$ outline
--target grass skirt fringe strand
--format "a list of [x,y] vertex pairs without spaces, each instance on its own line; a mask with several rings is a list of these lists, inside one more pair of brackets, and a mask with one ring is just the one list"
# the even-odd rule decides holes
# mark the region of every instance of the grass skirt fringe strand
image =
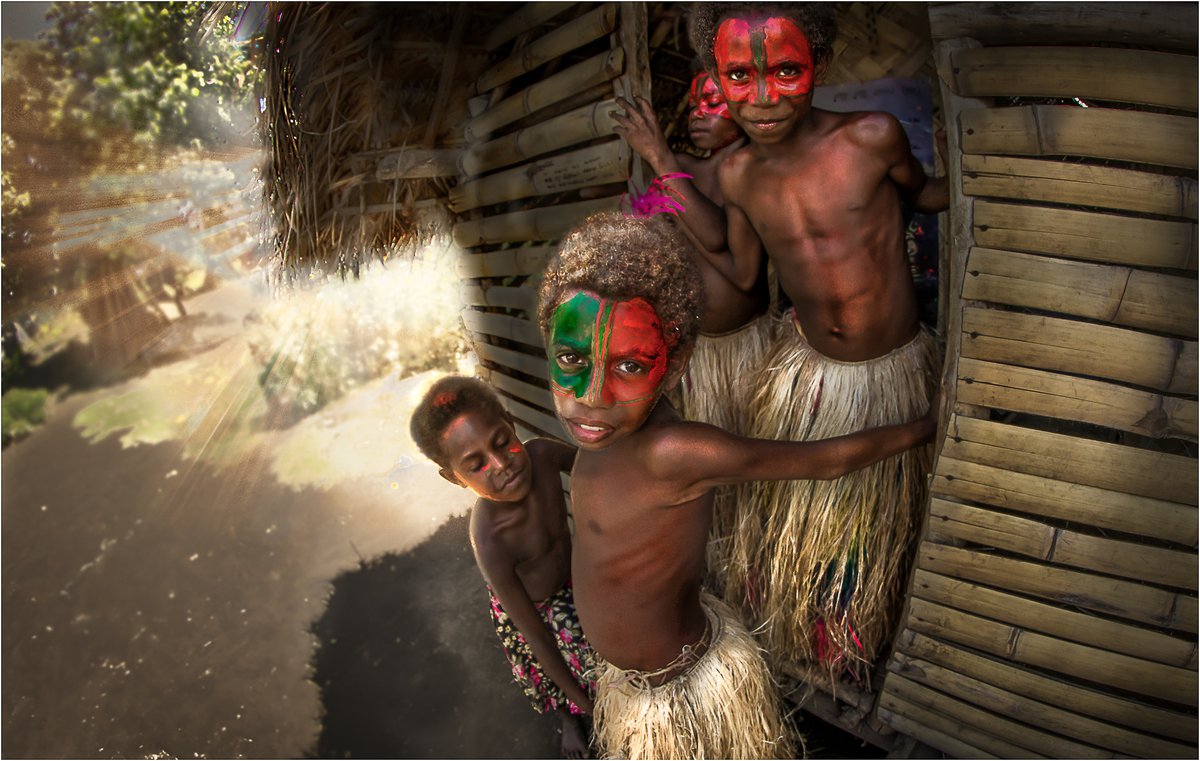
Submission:
[[[835,480],[756,482],[738,490],[739,505],[752,505],[754,511],[743,509],[733,545],[726,599],[743,603],[752,620],[764,627],[764,644],[775,661],[821,663],[834,679],[844,669],[860,680],[882,651],[895,625],[920,520],[933,448],[926,444]],[[754,421],[750,436],[781,440],[816,440],[918,418],[927,411],[930,395],[937,382],[937,349],[932,335],[923,327],[913,341],[878,359],[854,363],[838,362],[815,352],[796,329],[783,332],[765,363],[766,368],[751,406]]]
[[598,694],[594,713],[596,737],[602,757],[634,759],[737,759],[794,757],[794,743],[786,731],[780,700],[758,645],[731,609],[706,593],[701,600],[709,620],[711,635],[709,647],[688,670],[657,687],[649,686],[646,673],[621,669],[603,662],[598,668]]
[[[772,319],[765,313],[736,330],[719,335],[702,334],[698,337],[682,386],[682,416],[688,420],[708,423],[743,436],[749,426],[749,405],[760,368],[770,345]],[[730,487],[717,488],[714,496],[713,519],[708,546],[707,565],[712,589],[723,588],[730,538],[736,524],[734,488]]]

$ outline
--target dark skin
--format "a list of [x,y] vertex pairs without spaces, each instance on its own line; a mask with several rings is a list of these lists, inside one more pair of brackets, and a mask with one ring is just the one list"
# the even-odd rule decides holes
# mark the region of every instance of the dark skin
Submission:
[[[509,419],[474,411],[458,416],[442,435],[442,446],[450,461],[440,472],[443,477],[480,495],[470,518],[471,543],[480,571],[545,672],[570,700],[590,715],[594,707],[590,698],[578,684],[555,644],[555,637],[533,605],[560,591],[570,578],[572,543],[559,473],[572,467],[576,449],[547,439],[535,439],[522,446]],[[563,723],[563,752],[565,758],[587,758],[586,732],[580,721],[563,706],[558,710]]]
[[[719,182],[725,198],[730,266],[752,266],[765,252],[775,261],[781,287],[795,306],[795,317],[809,343],[822,354],[841,361],[862,361],[880,357],[913,339],[919,328],[915,291],[904,254],[901,201],[921,212],[935,213],[948,208],[948,187],[944,178],[929,179],[913,154],[903,128],[893,116],[880,112],[837,113],[812,108],[812,90],[784,97],[729,101],[730,116],[748,133],[749,145],[724,158],[719,169]],[[723,90],[761,72],[751,72],[735,55],[723,59],[719,44],[715,77]],[[804,76],[812,61],[768,59],[773,82]],[[828,64],[820,61],[806,76],[819,81]]]
[[[572,498],[577,530],[572,566],[577,609],[591,645],[602,657],[620,668],[654,671],[662,668],[679,656],[683,647],[697,643],[705,632],[705,618],[699,599],[714,487],[760,480],[836,478],[929,440],[935,429],[937,404],[920,420],[813,442],[770,441],[740,437],[710,425],[682,421],[667,401],[659,401],[646,416],[633,415],[618,399],[555,394],[557,412],[564,421],[581,420],[613,429],[600,444],[581,445],[572,474]],[[687,357],[677,357],[659,393],[678,381]],[[669,672],[654,679],[660,685],[676,674]],[[577,356],[577,346],[562,349]],[[549,351],[558,352],[551,335]]]
[[[645,98],[636,98],[637,106],[622,97],[616,100],[626,113],[612,113],[619,126],[614,129],[647,161],[657,176],[680,172],[692,175],[692,179],[675,178],[667,184],[681,194],[685,210],[679,217],[683,223],[682,229],[692,243],[691,255],[698,268],[705,286],[706,305],[700,328],[702,332],[713,334],[729,332],[742,326],[765,311],[769,302],[766,269],[759,263],[747,267],[745,262],[736,262],[724,249],[724,221],[723,198],[716,173],[721,161],[744,145],[744,138],[732,120],[700,113],[696,108],[689,115],[689,135],[697,147],[710,152],[705,159],[670,151],[651,104]],[[713,252],[706,250],[704,240],[718,242],[719,251]]]

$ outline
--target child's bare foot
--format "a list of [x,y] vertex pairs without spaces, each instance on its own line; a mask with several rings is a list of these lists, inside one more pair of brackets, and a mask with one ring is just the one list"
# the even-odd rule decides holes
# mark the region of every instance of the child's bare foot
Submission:
[[562,720],[562,756],[566,759],[585,759],[590,758],[589,749],[586,733],[582,718],[564,710],[560,712]]

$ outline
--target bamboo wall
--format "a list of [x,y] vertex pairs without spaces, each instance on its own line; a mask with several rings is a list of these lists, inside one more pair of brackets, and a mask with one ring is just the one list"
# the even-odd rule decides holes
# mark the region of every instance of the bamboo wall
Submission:
[[519,434],[566,437],[556,419],[547,381],[547,362],[536,314],[538,280],[559,238],[591,212],[616,209],[631,179],[642,187],[641,168],[626,144],[612,133],[616,94],[649,96],[645,8],[643,3],[530,3],[498,25],[485,43],[497,61],[476,80],[458,186],[449,195],[449,205],[456,215],[452,238],[465,252],[458,262],[464,323],[471,336],[482,376],[491,382],[518,423]]
[[882,722],[956,757],[1197,757],[1197,201],[1197,21],[1195,4],[936,4],[929,11],[951,152],[951,208],[946,388],[950,412],[932,479],[931,497],[905,613],[876,710]]

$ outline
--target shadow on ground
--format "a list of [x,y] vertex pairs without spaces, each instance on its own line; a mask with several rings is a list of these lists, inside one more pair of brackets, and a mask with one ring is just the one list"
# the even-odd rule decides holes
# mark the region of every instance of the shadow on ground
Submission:
[[319,687],[324,711],[318,743],[310,754],[323,758],[559,758],[558,721],[552,716],[537,716],[513,680],[488,616],[486,589],[470,552],[466,517],[452,518],[429,539],[405,554],[385,554],[335,578],[326,611],[311,627],[318,643],[313,662],[313,679]]

